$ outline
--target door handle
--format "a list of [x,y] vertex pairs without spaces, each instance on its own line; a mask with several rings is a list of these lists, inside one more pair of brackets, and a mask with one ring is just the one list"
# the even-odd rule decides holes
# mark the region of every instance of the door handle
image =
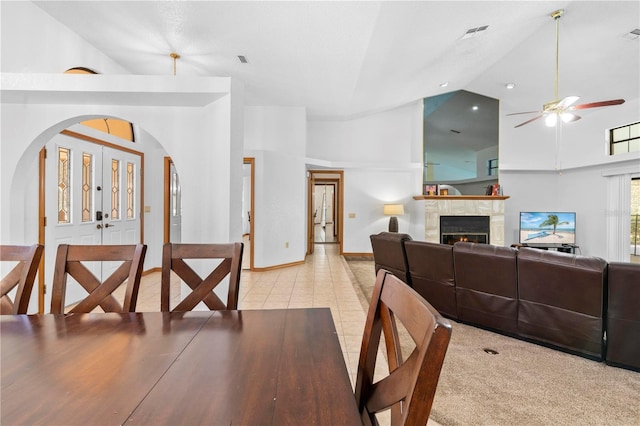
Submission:
[[97,229],[101,229],[104,227],[100,224],[97,224]]
[[107,223],[107,224],[104,225],[105,228],[114,227],[115,225]]

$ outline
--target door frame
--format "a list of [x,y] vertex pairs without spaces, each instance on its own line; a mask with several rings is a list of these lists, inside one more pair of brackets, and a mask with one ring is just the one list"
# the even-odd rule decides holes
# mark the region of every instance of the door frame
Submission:
[[[139,219],[140,217],[140,243],[144,244],[144,213],[143,209],[144,203],[144,152],[137,151],[132,149],[108,142],[101,139],[79,133],[66,129],[59,132],[61,134],[87,142],[107,147],[140,156],[140,172],[139,176],[140,186]],[[47,219],[45,215],[46,198],[45,185],[46,153],[46,143],[39,152],[38,160],[39,162],[39,175],[38,188],[39,192],[38,201],[38,240],[39,244],[45,245],[45,228],[47,225]],[[47,290],[45,280],[45,256],[43,255],[41,259],[38,271],[38,313],[43,315],[45,307],[44,304],[45,298],[45,294]]]
[[171,166],[173,162],[170,156],[164,156],[164,172],[163,201],[163,243],[167,243],[170,242],[171,215],[170,208],[171,203],[170,199],[171,195]]
[[254,258],[255,236],[254,230],[255,218],[255,157],[243,157],[243,165],[250,165],[250,184],[251,188],[250,195],[250,207],[249,236],[249,240],[250,242],[249,247],[249,270],[254,270]]
[[314,233],[313,204],[314,188],[316,184],[320,183],[335,184],[335,192],[334,190],[335,202],[334,208],[335,214],[334,219],[337,223],[335,227],[339,246],[339,254],[343,255],[344,203],[344,170],[308,170],[307,208],[307,255],[313,254],[314,248]]

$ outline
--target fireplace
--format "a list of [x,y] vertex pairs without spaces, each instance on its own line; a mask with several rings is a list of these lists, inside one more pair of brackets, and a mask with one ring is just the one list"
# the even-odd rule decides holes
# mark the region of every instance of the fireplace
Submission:
[[452,245],[459,241],[471,242],[476,243],[489,244],[490,238],[490,216],[440,216],[440,243]]

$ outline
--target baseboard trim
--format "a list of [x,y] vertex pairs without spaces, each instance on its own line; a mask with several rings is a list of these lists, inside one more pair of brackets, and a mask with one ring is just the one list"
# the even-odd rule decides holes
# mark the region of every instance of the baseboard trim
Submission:
[[[349,260],[349,258],[367,258],[371,260],[373,260],[374,256],[373,253],[366,253],[348,252],[350,253],[345,252],[344,254],[343,252],[343,257],[345,257],[345,259]],[[363,260],[361,259],[352,259],[355,260]]]
[[254,267],[251,271],[259,272],[263,272],[284,268],[301,265],[304,264],[304,260],[301,261],[293,262],[285,264],[276,265],[267,267],[260,268]]
[[144,276],[157,272],[161,272],[162,270],[162,268],[160,267],[156,267],[152,268],[142,272],[142,276]]

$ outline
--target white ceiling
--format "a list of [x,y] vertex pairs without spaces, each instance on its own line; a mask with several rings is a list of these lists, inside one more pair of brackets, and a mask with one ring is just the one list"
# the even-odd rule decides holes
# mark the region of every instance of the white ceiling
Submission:
[[[177,64],[177,75],[231,76],[244,82],[246,105],[305,106],[310,118],[349,118],[402,105],[421,98],[460,89],[465,89],[500,99],[502,113],[535,110],[554,98],[555,23],[549,14],[560,7],[566,11],[560,22],[560,98],[570,94],[581,96],[579,103],[621,98],[637,100],[640,90],[640,40],[629,40],[623,35],[640,27],[640,1],[626,1],[355,1],[351,2],[271,1],[41,1],[36,4],[133,74],[173,74],[173,62],[168,53],[177,51],[182,57]],[[485,25],[490,26],[482,36],[461,40],[466,30]],[[508,91],[503,87],[506,82],[516,83],[516,89]],[[249,64],[240,64],[237,55],[245,55]],[[438,86],[446,80],[450,84],[445,89]],[[508,117],[516,124],[523,119]],[[584,116],[598,112],[585,110]]]

